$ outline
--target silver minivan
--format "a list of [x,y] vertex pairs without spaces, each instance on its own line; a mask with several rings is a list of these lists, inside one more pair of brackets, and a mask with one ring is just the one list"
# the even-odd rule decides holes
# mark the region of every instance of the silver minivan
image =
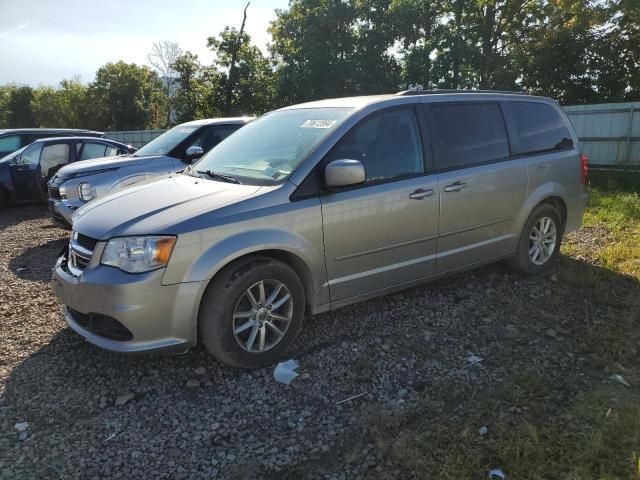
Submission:
[[135,186],[87,205],[75,217],[69,247],[54,266],[52,288],[64,305],[64,316],[71,327],[93,344],[121,353],[160,350],[183,351],[201,341],[216,358],[231,365],[250,368],[268,365],[280,359],[300,330],[305,317],[506,258],[513,267],[532,274],[544,271],[558,254],[563,234],[580,226],[586,200],[586,157],[579,153],[577,137],[561,108],[551,99],[515,94],[467,92],[452,93],[412,91],[391,95],[333,99],[288,107],[264,115],[229,137],[184,172],[147,185]]

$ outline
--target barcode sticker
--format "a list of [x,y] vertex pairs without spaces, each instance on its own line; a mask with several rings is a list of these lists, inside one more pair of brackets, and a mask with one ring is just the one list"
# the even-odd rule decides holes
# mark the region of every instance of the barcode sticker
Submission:
[[336,124],[336,120],[306,120],[301,126],[301,128],[308,128],[327,129],[332,127]]

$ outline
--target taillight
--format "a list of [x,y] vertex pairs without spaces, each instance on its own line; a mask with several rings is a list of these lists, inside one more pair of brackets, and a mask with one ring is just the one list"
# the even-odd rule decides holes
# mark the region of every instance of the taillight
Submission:
[[581,176],[580,178],[582,186],[587,184],[588,166],[588,159],[587,155],[582,153],[583,154],[580,154],[581,172]]

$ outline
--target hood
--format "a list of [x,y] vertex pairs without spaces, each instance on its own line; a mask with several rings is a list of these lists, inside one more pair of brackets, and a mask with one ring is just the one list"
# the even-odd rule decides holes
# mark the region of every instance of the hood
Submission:
[[138,157],[131,155],[126,155],[122,156],[114,156],[88,160],[84,160],[72,163],[65,166],[58,171],[57,176],[71,177],[78,173],[105,169],[116,168],[140,165],[164,157],[162,156],[146,156]]
[[184,175],[175,175],[146,184],[132,187],[90,203],[78,210],[73,217],[73,228],[83,234],[99,240],[106,240],[115,236],[180,233],[171,231],[171,225],[178,223],[204,212],[210,212],[227,206],[253,195],[263,187],[226,183]]

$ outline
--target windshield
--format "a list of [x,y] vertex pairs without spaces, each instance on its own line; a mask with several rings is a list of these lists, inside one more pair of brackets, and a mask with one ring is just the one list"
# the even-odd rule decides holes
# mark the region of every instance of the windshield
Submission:
[[196,125],[190,126],[178,125],[153,140],[142,147],[134,154],[135,156],[158,155],[166,155],[176,146],[196,130],[200,127]]
[[354,109],[348,108],[304,108],[272,112],[265,115],[237,131],[208,153],[189,170],[193,172],[211,172],[236,178],[243,183],[254,183],[266,185],[277,183],[287,177],[320,143],[325,137],[342,123]]
[[7,162],[13,159],[23,152],[27,147],[24,147],[16,151],[14,151],[5,156],[1,158],[0,159],[0,163]]

